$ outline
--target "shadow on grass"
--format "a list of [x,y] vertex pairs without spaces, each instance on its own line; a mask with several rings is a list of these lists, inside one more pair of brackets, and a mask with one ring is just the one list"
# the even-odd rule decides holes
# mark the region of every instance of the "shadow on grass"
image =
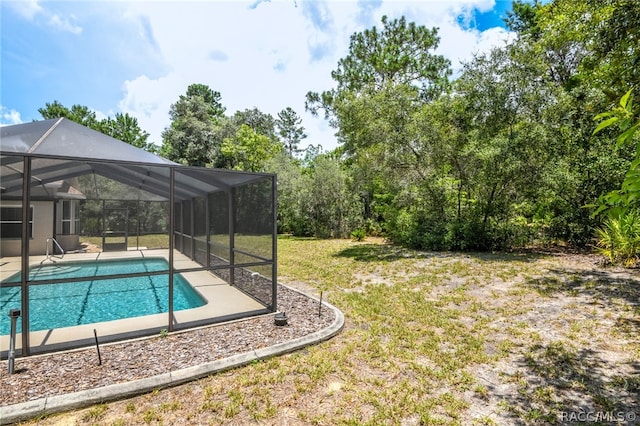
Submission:
[[[589,296],[605,304],[609,303],[615,300],[622,300],[636,308],[640,307],[640,277],[636,278],[629,274],[610,271],[595,271],[551,269],[545,276],[529,280],[523,285],[535,290],[540,294],[545,296],[566,295],[572,296],[583,295]],[[640,325],[639,320],[636,325]]]
[[373,244],[365,243],[349,247],[338,252],[335,256],[342,257],[353,258],[354,260],[366,262],[375,261],[394,261],[405,258],[409,258],[426,257],[426,253],[416,252],[400,247],[389,244]]
[[[622,363],[608,360],[603,354],[591,349],[584,349],[577,351],[568,348],[561,342],[552,342],[547,345],[538,344],[531,346],[522,359],[520,367],[527,373],[518,373],[504,378],[517,384],[519,392],[512,392],[500,396],[508,412],[524,424],[582,424],[586,421],[597,424],[636,424],[640,419],[640,363],[634,362]],[[611,371],[622,372],[611,376]]]
[[532,261],[547,256],[543,253],[527,252],[498,252],[494,253],[472,252],[440,252],[415,250],[399,246],[389,243],[361,243],[342,250],[335,254],[336,257],[341,257],[352,258],[357,261],[370,262],[385,261],[389,262],[401,259],[442,258],[452,257],[461,258],[467,257],[479,260],[483,262],[494,262],[517,261],[523,262]]
[[[516,394],[502,396],[511,413],[528,424],[540,422],[554,424],[640,424],[640,362],[636,361],[610,359],[605,348],[601,351],[590,348],[575,350],[558,340],[545,345],[537,344],[528,348],[520,363],[521,371],[525,371],[524,376],[513,380],[519,384],[519,390]],[[640,279],[628,272],[561,269],[552,269],[544,276],[528,280],[522,285],[548,297],[573,297],[584,296],[593,301],[593,307],[612,305],[630,310],[630,315],[619,316],[615,321],[614,327],[629,338],[634,339],[640,328]],[[632,422],[624,415],[636,416]]]

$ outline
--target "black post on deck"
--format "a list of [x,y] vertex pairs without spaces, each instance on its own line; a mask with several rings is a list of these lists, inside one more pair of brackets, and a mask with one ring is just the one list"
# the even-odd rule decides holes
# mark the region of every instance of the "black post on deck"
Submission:
[[99,343],[96,329],[95,328],[93,329],[95,342],[98,358],[98,364],[99,366],[102,365],[101,353],[100,352]]

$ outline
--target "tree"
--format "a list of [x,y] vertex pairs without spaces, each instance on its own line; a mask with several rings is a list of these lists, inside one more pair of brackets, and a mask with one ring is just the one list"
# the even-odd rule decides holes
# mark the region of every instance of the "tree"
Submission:
[[266,171],[277,174],[278,178],[277,190],[278,196],[278,230],[282,233],[290,233],[297,236],[311,236],[315,235],[311,214],[311,203],[312,199],[311,190],[311,175],[306,167],[302,166],[298,161],[282,151],[267,163]]
[[512,10],[507,12],[507,17],[503,20],[509,29],[521,35],[530,35],[535,41],[540,37],[540,29],[538,23],[538,10],[542,5],[539,0],[536,0],[532,3],[521,0],[515,0],[512,4]]
[[[447,76],[451,73],[448,60],[431,52],[438,47],[437,30],[406,22],[405,18],[389,20],[385,15],[382,19],[383,29],[379,32],[376,27],[352,35],[348,55],[339,61],[337,70],[332,72],[332,77],[337,83],[337,88],[319,94],[311,92],[307,94],[306,106],[314,114],[323,109],[333,125],[339,129],[339,139],[344,143],[347,154],[354,154],[358,148],[378,143],[391,145],[385,153],[393,154],[401,144],[405,150],[411,151],[410,145],[411,137],[405,132],[412,113],[424,102],[437,98],[447,86]],[[361,126],[373,122],[373,126],[368,127],[374,131],[361,130]],[[386,107],[385,102],[391,102],[395,107]]]
[[[212,138],[214,146],[222,147],[226,142],[226,154],[218,150],[212,152],[212,166],[220,168],[234,168],[230,163],[234,158],[233,152],[241,148],[229,146],[230,141],[237,141],[237,136],[242,126],[245,126],[256,134],[266,137],[272,145],[280,144],[275,131],[275,120],[270,114],[264,113],[256,108],[235,112],[232,117],[222,117],[216,121]],[[266,157],[263,161],[267,161]]]
[[[382,19],[383,31],[378,31],[376,27],[351,36],[348,56],[339,60],[338,69],[332,72],[332,77],[337,83],[337,88],[320,93],[307,92],[305,106],[313,115],[324,109],[326,119],[330,120],[331,125],[339,129],[349,121],[348,104],[355,99],[400,85],[413,88],[417,99],[428,100],[436,98],[448,86],[447,76],[451,74],[449,61],[441,55],[431,53],[438,47],[439,39],[435,28],[430,30],[423,26],[418,26],[413,23],[407,24],[405,17],[391,21],[384,15]],[[348,142],[349,136],[338,134],[343,142]]]
[[330,107],[331,101],[344,92],[358,93],[381,90],[389,85],[411,85],[417,87],[421,99],[430,100],[438,96],[447,85],[447,76],[450,75],[449,61],[440,55],[430,53],[437,48],[439,41],[436,28],[431,29],[411,23],[407,23],[405,18],[390,20],[384,15],[382,21],[383,28],[380,32],[376,27],[351,35],[349,53],[346,57],[339,60],[337,70],[332,72],[332,78],[339,84],[334,91],[324,92],[322,96],[312,93],[306,95],[310,105],[314,105],[321,100],[324,107]]
[[357,203],[359,198],[351,189],[350,178],[344,169],[339,159],[333,158],[329,155],[321,155],[314,158],[310,169],[309,192],[310,196],[308,210],[310,214],[309,220],[315,237],[324,238],[331,237],[335,238],[348,236],[350,232],[359,227],[362,221]]
[[275,143],[266,136],[258,133],[245,124],[242,124],[233,137],[225,139],[221,147],[221,156],[224,167],[230,169],[256,172],[260,172],[264,171],[266,163],[281,151],[282,147],[279,143]]
[[80,105],[74,105],[69,109],[57,101],[52,102],[54,103],[46,103],[44,108],[39,108],[38,111],[45,120],[63,117],[85,126],[86,126],[95,130],[99,130],[99,121],[97,120],[95,112],[91,111],[88,107]]
[[298,148],[299,143],[307,136],[304,128],[301,124],[302,120],[290,106],[278,113],[278,117],[275,122],[278,129],[278,133],[288,154],[293,157],[303,151]]
[[[633,61],[638,55],[637,43],[633,42],[633,23],[626,24],[622,15],[631,17],[635,14],[626,8],[635,6],[638,10],[638,3],[624,0],[556,0],[537,9],[537,22],[541,30],[539,39],[528,43],[529,59],[522,62],[525,66],[535,58],[542,58],[548,71],[540,76],[556,85],[556,95],[544,107],[544,123],[553,134],[554,155],[551,160],[557,165],[548,181],[554,181],[554,190],[545,203],[550,219],[549,230],[555,237],[579,244],[590,243],[593,238],[593,230],[599,223],[584,206],[596,204],[599,196],[618,187],[624,178],[624,172],[629,166],[629,147],[621,147],[615,151],[610,148],[609,131],[593,135],[593,118],[595,112],[609,109],[634,82],[623,79],[629,75],[623,70],[637,68]],[[610,44],[603,43],[607,32],[615,42]]]
[[605,0],[601,1],[589,0],[592,10],[597,10],[602,22],[600,25],[590,27],[595,32],[592,43],[593,53],[585,63],[585,76],[589,76],[591,81],[596,84],[599,82],[598,87],[606,93],[611,104],[615,104],[622,93],[626,92],[628,88],[640,89],[640,2],[629,0]]
[[109,117],[100,122],[100,127],[102,132],[136,147],[152,152],[156,149],[154,144],[148,142],[149,133],[141,129],[136,118],[131,116],[127,113],[123,114],[117,112],[114,119]]
[[621,132],[617,139],[617,146],[635,144],[635,157],[626,173],[625,178],[620,188],[602,196],[600,200],[600,204],[593,215],[597,215],[605,212],[606,216],[602,227],[596,229],[597,249],[613,263],[621,263],[627,266],[636,266],[640,257],[640,141],[634,141],[634,136],[640,132],[640,110],[636,110],[633,101],[632,90],[629,90],[620,100],[619,105],[611,110],[597,115],[595,120],[602,120],[593,132],[595,134],[609,127],[616,126]]
[[307,94],[306,106],[314,115],[323,110],[331,125],[337,128],[344,155],[354,164],[361,164],[366,161],[378,164],[377,168],[369,168],[368,182],[358,179],[358,190],[365,214],[372,213],[374,200],[384,199],[387,206],[402,202],[399,197],[415,184],[429,184],[429,165],[423,149],[423,136],[416,126],[416,119],[425,104],[438,98],[448,86],[449,62],[442,56],[433,54],[439,43],[437,30],[407,22],[405,18],[390,20],[386,16],[382,18],[382,29],[373,28],[352,35],[348,55],[339,61],[337,69],[331,73],[337,87],[319,94],[311,92]]
[[232,118],[232,121],[235,126],[236,130],[244,124],[258,134],[268,137],[272,142],[277,143],[278,139],[275,128],[276,122],[271,114],[265,113],[256,108],[251,109],[246,109],[243,111],[236,111]]
[[[635,135],[640,132],[640,110],[636,111],[631,89],[621,98],[618,106],[609,111],[596,115],[595,120],[601,120],[593,132],[596,134],[609,127],[616,126],[621,132],[617,138],[617,147],[633,144]],[[640,141],[635,148],[635,157],[626,173],[620,189],[612,191],[602,197],[600,205],[596,211],[596,215],[603,211],[607,211],[616,215],[629,209],[637,207],[640,202]]]
[[220,103],[220,94],[201,84],[193,84],[188,87],[186,95],[181,95],[178,101],[172,105],[170,111],[171,125],[162,132],[163,144],[160,151],[161,155],[170,160],[192,166],[206,166],[211,165],[219,154],[220,148],[219,144],[214,143],[214,135],[217,123],[224,118],[224,108]]
[[207,104],[210,108],[209,115],[213,117],[222,117],[226,109],[221,102],[221,94],[218,92],[203,84],[192,84],[187,87],[186,97],[191,97],[198,96],[202,98],[205,104]]
[[462,123],[464,136],[461,151],[466,154],[461,158],[461,152],[454,153],[452,175],[461,184],[461,191],[465,194],[460,215],[459,240],[464,242],[465,248],[492,249],[508,247],[521,238],[520,233],[526,230],[517,223],[532,223],[535,210],[529,207],[529,200],[539,197],[545,188],[544,176],[553,150],[552,140],[540,114],[545,104],[554,102],[554,86],[535,77],[544,71],[542,64],[531,61],[526,68],[521,65],[526,56],[519,46],[514,45],[494,50],[488,54],[477,57],[467,65],[455,86],[455,93],[460,96],[459,109],[455,110],[456,120]]

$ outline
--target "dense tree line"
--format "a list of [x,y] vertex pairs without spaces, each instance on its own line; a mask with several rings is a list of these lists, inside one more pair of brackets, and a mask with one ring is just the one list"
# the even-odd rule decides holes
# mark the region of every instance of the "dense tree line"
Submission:
[[[451,250],[497,250],[537,243],[567,243],[582,246],[593,244],[596,231],[601,243],[609,226],[627,222],[636,215],[637,244],[640,248],[640,218],[634,203],[640,189],[636,156],[638,112],[632,97],[640,88],[640,3],[634,0],[555,0],[546,4],[517,0],[504,22],[517,36],[509,42],[466,63],[458,77],[453,80],[450,62],[435,52],[440,41],[438,31],[401,19],[383,17],[380,25],[351,36],[348,53],[331,73],[336,86],[323,92],[306,94],[306,108],[314,114],[323,114],[336,131],[340,146],[330,153],[317,146],[299,149],[306,135],[300,117],[288,106],[275,118],[254,108],[227,115],[220,94],[204,84],[192,84],[170,109],[171,122],[162,135],[161,156],[188,165],[278,173],[279,230],[299,235],[338,236],[380,234],[399,244],[426,249]],[[148,150],[144,131],[138,140],[124,130],[136,128],[125,115],[101,124],[101,130]],[[76,106],[64,112],[86,125],[96,120],[86,109]],[[47,115],[56,111],[48,104]],[[622,134],[624,143],[615,144]]]
[[537,242],[567,242],[580,245],[590,245],[601,219],[588,207],[598,204],[600,197],[620,185],[633,157],[634,143],[614,149],[611,132],[594,134],[594,116],[617,102],[621,94],[638,87],[638,35],[640,3],[626,0],[592,1],[557,0],[545,5],[539,3],[515,2],[506,24],[517,34],[515,40],[469,61],[455,81],[446,81],[450,65],[433,52],[438,44],[437,31],[409,24],[403,19],[382,19],[382,31],[374,28],[352,36],[349,52],[332,74],[337,86],[325,92],[307,94],[307,106],[313,112],[323,112],[337,130],[345,160],[363,198],[365,218],[373,219],[393,241],[420,248],[478,250],[502,249]]

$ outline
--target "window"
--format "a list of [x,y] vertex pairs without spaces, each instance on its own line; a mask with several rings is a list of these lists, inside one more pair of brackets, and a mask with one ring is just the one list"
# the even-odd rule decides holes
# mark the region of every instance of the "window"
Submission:
[[61,218],[62,226],[62,235],[73,235],[78,233],[79,227],[80,216],[79,212],[80,208],[78,201],[70,200],[61,200],[62,208],[62,214]]
[[[0,209],[0,234],[4,240],[4,238],[22,238],[22,207],[13,206],[9,207],[3,205]],[[33,222],[33,208],[31,206],[29,216],[29,238],[32,238]]]

